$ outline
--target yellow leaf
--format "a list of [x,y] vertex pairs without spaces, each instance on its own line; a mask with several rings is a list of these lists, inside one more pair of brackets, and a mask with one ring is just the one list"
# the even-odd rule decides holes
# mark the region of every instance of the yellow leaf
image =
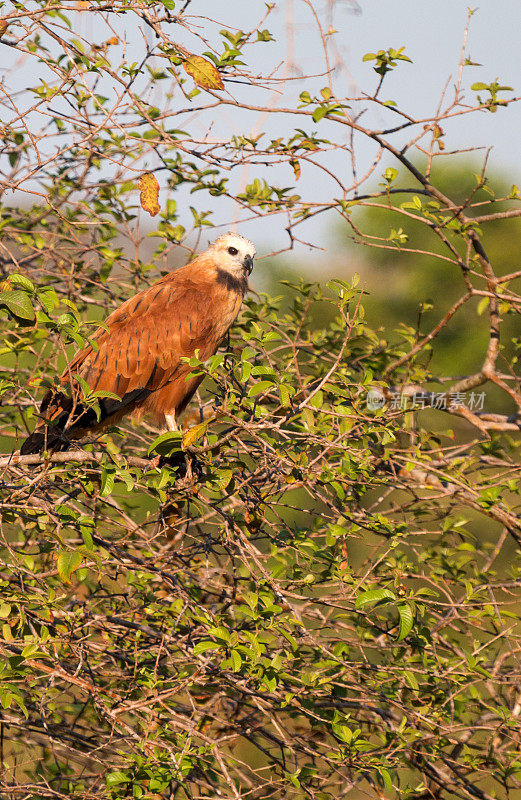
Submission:
[[184,60],[183,65],[185,70],[194,80],[197,85],[204,89],[211,90],[224,90],[224,85],[220,74],[212,63],[203,57],[194,55],[190,55]]
[[110,38],[105,42],[106,47],[107,46],[112,45],[116,45],[119,43],[119,39],[115,36],[114,36]]
[[7,30],[8,26],[8,20],[4,18],[0,18],[0,36],[3,36]]
[[301,174],[301,169],[299,160],[295,159],[291,159],[290,161],[290,165],[292,166],[294,173],[295,177],[295,181],[299,179]]
[[182,441],[182,447],[187,448],[204,435],[209,424],[210,420],[204,422],[193,426],[186,431],[183,436]]
[[139,182],[141,207],[152,216],[154,216],[161,210],[158,202],[159,188],[158,182],[154,175],[150,173],[142,175]]

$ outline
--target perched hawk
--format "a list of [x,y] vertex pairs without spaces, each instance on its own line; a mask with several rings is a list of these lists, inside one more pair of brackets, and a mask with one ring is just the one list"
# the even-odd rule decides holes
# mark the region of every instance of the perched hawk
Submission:
[[[92,337],[98,347],[87,346],[75,356],[60,378],[62,386],[71,384],[72,397],[58,390],[50,390],[42,401],[39,420],[34,431],[21,446],[20,454],[36,453],[45,450],[66,450],[73,440],[116,423],[130,412],[139,418],[145,413],[151,415],[157,425],[176,430],[176,420],[191,399],[202,378],[193,376],[187,379],[192,368],[181,359],[194,356],[198,349],[201,361],[213,355],[237,316],[246,292],[256,250],[250,241],[239,235],[229,233],[219,237],[207,250],[190,263],[165,276],[121,305],[106,320],[107,329],[99,328]],[[74,375],[80,376],[92,390],[103,390],[116,394],[120,399],[99,399],[101,415],[98,421],[95,410],[79,403],[77,384],[75,389]]]

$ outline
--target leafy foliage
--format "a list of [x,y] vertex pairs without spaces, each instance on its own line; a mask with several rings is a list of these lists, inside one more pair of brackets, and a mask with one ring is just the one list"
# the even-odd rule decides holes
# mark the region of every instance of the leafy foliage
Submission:
[[[491,97],[464,100],[465,53],[453,99],[443,101],[430,119],[416,119],[381,98],[389,73],[411,68],[402,47],[367,54],[379,77],[375,93],[346,98],[329,61],[330,34],[319,28],[326,69],[316,77],[281,82],[266,54],[261,75],[251,64],[278,39],[268,27],[274,4],[260,4],[259,21],[249,32],[192,15],[191,3],[91,4],[80,1],[73,10],[46,1],[12,5],[0,21],[1,48],[21,53],[34,68],[34,85],[5,89],[1,163],[5,185],[19,194],[1,207],[0,285],[2,434],[1,476],[0,717],[4,796],[40,798],[327,798],[364,793],[411,798],[512,798],[521,785],[519,753],[519,601],[520,563],[518,339],[506,340],[503,320],[519,314],[518,271],[489,248],[484,228],[513,225],[520,214],[518,188],[490,195],[484,168],[462,197],[431,168],[450,140],[451,117],[509,108],[498,81],[473,88]],[[206,375],[205,387],[178,434],[127,423],[66,453],[18,457],[12,453],[35,421],[37,401],[112,308],[165,270],[199,248],[203,230],[214,226],[215,201],[223,215],[285,222],[291,248],[299,244],[300,228],[316,215],[334,211],[357,241],[392,258],[409,253],[422,264],[444,263],[449,288],[436,321],[398,319],[400,336],[394,344],[367,318],[357,276],[322,287],[299,280],[285,283],[286,306],[261,293],[248,298],[228,345],[205,364],[194,358],[190,368]],[[432,349],[462,310],[469,335],[484,325],[470,370],[455,348],[450,375],[431,362]],[[250,115],[281,118],[278,101],[260,101],[266,88],[282,87],[287,105],[277,133],[255,132]],[[378,155],[360,172],[351,132],[377,143]],[[500,408],[471,409],[466,399],[485,385]],[[386,128],[364,127],[361,103],[386,115]],[[316,169],[329,187],[326,200],[305,180]],[[233,136],[218,128],[216,108],[233,116]],[[82,401],[96,407],[101,394],[84,384]],[[143,232],[140,205],[161,222]],[[343,169],[331,168],[329,157],[341,153]],[[132,47],[119,37],[123,15]],[[91,36],[80,32],[82,18],[92,20]],[[381,212],[385,227],[370,226]]]

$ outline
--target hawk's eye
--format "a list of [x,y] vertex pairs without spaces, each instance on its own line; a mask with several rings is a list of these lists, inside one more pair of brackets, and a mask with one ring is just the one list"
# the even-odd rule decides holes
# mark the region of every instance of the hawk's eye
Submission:
[[228,253],[233,256],[234,256],[238,254],[238,252],[237,248],[233,247],[229,247],[228,249]]

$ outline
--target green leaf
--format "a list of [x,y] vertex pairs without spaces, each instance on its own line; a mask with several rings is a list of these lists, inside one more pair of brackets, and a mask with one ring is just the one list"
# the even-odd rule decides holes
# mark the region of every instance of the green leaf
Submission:
[[106,784],[108,788],[115,786],[125,783],[130,782],[131,778],[128,774],[120,771],[115,771],[108,774],[106,778]]
[[291,403],[290,402],[290,396],[289,391],[287,386],[281,383],[278,388],[280,397],[281,405],[284,407],[289,407]]
[[489,298],[487,297],[483,297],[479,302],[477,308],[477,313],[480,317],[487,308],[489,304]]
[[77,550],[74,551],[70,550],[63,550],[58,554],[57,565],[58,573],[61,579],[65,583],[70,583],[71,574],[79,567],[82,562],[82,554]]
[[359,610],[372,603],[375,603],[385,599],[394,600],[396,595],[388,589],[380,588],[382,589],[375,589],[364,592],[357,597],[355,603],[355,608]]
[[0,306],[4,306],[15,316],[21,319],[31,321],[35,321],[35,312],[31,304],[29,297],[25,291],[19,290],[12,291],[4,291],[0,292]]
[[265,41],[263,42],[271,41],[275,41],[274,37],[272,35],[269,30],[265,29],[263,30],[258,30],[257,33],[257,41]]
[[417,692],[419,690],[419,686],[415,676],[410,670],[405,670],[403,674],[406,682],[410,688]]
[[271,381],[265,380],[253,385],[250,389],[248,393],[248,397],[254,397],[260,394],[265,393],[273,388],[273,382]]
[[327,107],[325,106],[320,106],[313,112],[312,117],[313,121],[316,122],[320,121],[327,113]]
[[91,397],[98,398],[105,398],[112,399],[118,401],[122,400],[120,396],[112,392],[105,390],[96,390],[91,393]]
[[39,301],[46,312],[49,313],[55,309],[59,304],[59,299],[54,289],[50,288],[51,289],[43,289],[38,291],[37,295]]
[[386,791],[390,793],[393,791],[393,786],[391,777],[389,773],[386,769],[382,767],[377,767],[377,773],[381,779],[381,780]]
[[218,485],[221,490],[225,489],[233,478],[233,469],[220,469],[218,473],[217,480]]
[[223,644],[212,640],[202,640],[196,644],[193,649],[194,655],[199,655],[205,652],[213,650],[218,650],[223,648]]
[[30,279],[23,275],[16,273],[14,273],[9,276],[9,280],[11,284],[17,285],[28,292],[35,292],[35,287],[33,283]]
[[2,602],[1,604],[0,602],[0,619],[5,619],[10,615],[11,611],[11,607],[12,606],[7,603]]
[[399,630],[397,641],[400,641],[407,637],[413,627],[414,619],[414,613],[412,607],[408,604],[405,603],[398,605],[398,610],[400,619]]
[[116,475],[114,469],[104,469],[102,473],[100,496],[103,497],[109,496],[112,492],[114,488]]
[[242,658],[237,649],[233,649],[230,654],[230,659],[232,664],[232,668],[234,672],[239,672],[241,668],[242,664]]
[[160,435],[150,446],[148,452],[149,457],[155,452],[161,455],[168,455],[182,450],[183,433],[175,431],[169,431]]

